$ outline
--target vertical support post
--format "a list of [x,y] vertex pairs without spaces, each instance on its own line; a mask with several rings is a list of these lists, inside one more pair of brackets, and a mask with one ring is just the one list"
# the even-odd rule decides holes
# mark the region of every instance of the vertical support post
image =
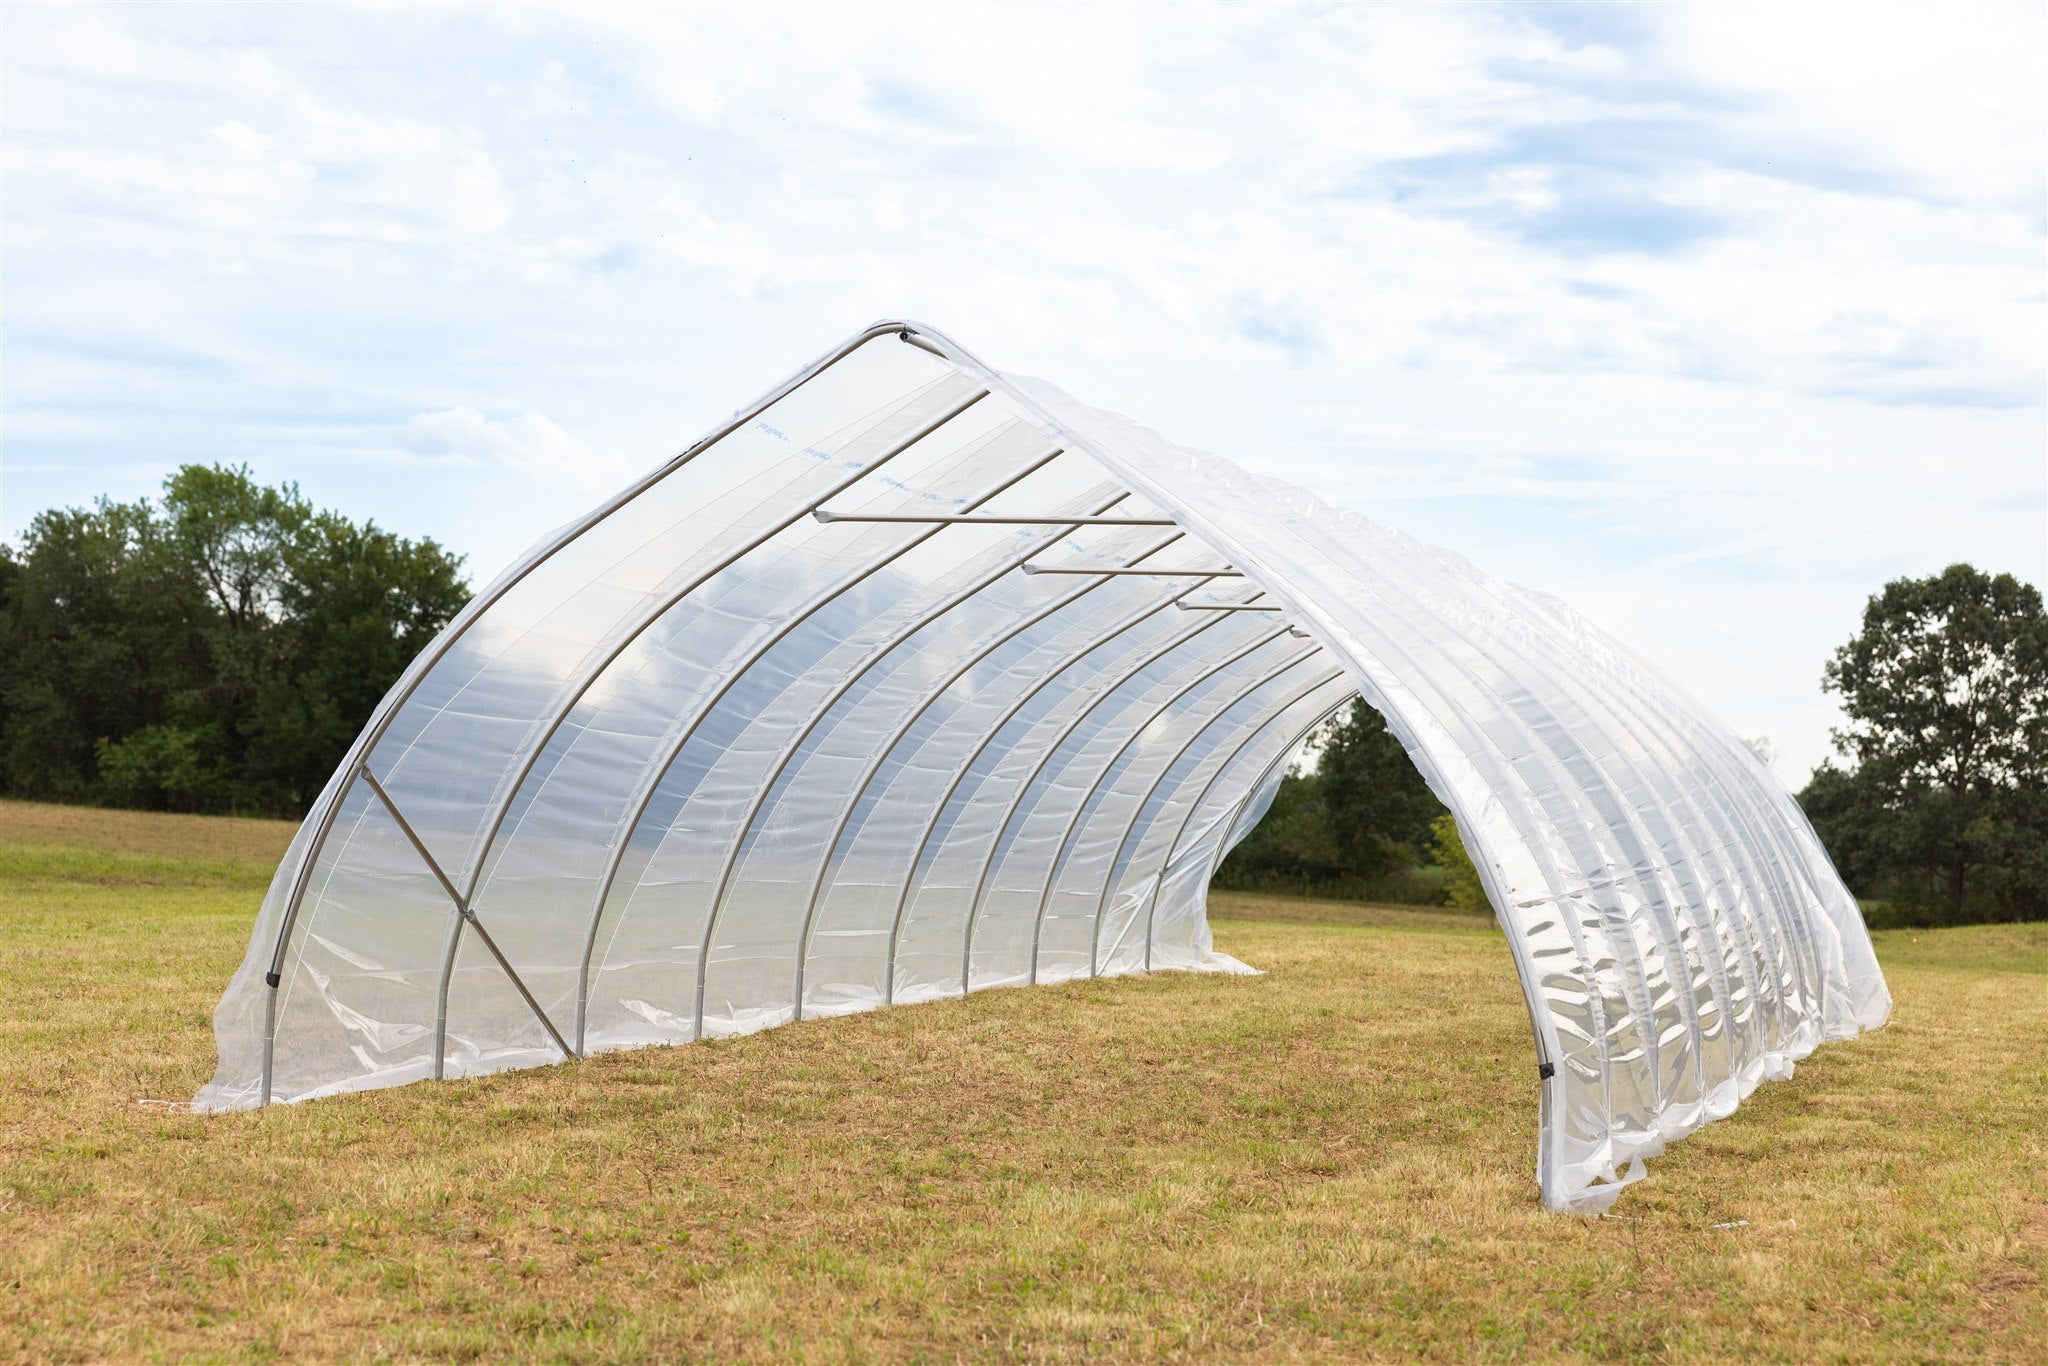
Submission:
[[272,1098],[278,985],[276,973],[269,973],[265,1001],[265,1020],[261,1068],[261,1093],[258,1108],[267,1108]]
[[272,1100],[278,998],[291,927],[326,838],[358,777],[363,776],[365,760],[359,757],[353,761],[322,812],[293,879],[278,937],[265,978],[267,993],[262,1063],[262,1095],[259,1108],[267,1107]]
[[451,916],[448,935],[437,988],[433,1079],[444,1080],[445,1073],[448,1003],[453,972],[461,936],[466,920],[460,913]]

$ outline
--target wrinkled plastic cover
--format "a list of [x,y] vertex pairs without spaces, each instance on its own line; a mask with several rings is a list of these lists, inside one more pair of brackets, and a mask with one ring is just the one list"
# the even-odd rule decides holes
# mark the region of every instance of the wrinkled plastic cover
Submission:
[[[1600,1210],[1663,1144],[1720,1115],[1818,1045],[1883,1023],[1890,1001],[1859,913],[1797,808],[1741,743],[1691,698],[1554,599],[1487,578],[1462,559],[1076,401],[1048,384],[993,372],[932,329],[890,322],[852,338],[604,507],[544,540],[486,589],[397,683],[309,815],[265,899],[246,959],[215,1014],[221,1061],[202,1108],[279,1101],[510,1068],[1010,985],[1168,969],[1249,971],[1212,947],[1204,896],[1216,863],[1256,822],[1304,735],[1357,694],[1379,709],[1457,820],[1502,919],[1528,1003],[1543,1079],[1539,1181],[1552,1209]],[[987,525],[886,518],[987,517]]]

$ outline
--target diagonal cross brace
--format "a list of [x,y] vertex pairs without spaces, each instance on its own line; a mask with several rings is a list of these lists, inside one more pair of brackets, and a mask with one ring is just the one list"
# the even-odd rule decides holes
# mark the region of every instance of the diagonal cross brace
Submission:
[[[461,922],[473,929],[564,1057],[576,1056],[499,947],[473,909],[464,899],[430,852],[388,792],[365,764],[360,770],[363,779],[384,806],[448,896]],[[448,979],[444,976],[441,990],[443,996],[437,1033],[437,1072],[441,1054],[445,1052],[445,996]],[[453,933],[459,934],[459,924]]]

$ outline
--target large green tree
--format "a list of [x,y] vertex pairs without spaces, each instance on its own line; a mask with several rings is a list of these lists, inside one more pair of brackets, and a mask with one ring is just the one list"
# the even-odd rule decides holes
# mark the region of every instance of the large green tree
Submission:
[[1427,786],[1398,738],[1389,730],[1381,713],[1360,699],[1326,727],[1321,739],[1318,768],[1323,777],[1323,803],[1332,838],[1352,868],[1366,876],[1417,862],[1418,855],[1431,846],[1433,823],[1447,811]]
[[168,479],[161,504],[100,501],[91,508],[48,511],[33,521],[18,555],[0,556],[0,789],[13,795],[182,809],[297,814],[309,803],[379,699],[412,657],[468,600],[458,561],[429,540],[414,542],[315,508],[292,485],[260,487],[245,468],[187,466]]
[[205,686],[208,663],[200,633],[207,606],[198,585],[182,567],[166,520],[147,502],[118,503],[102,499],[93,508],[47,511],[33,520],[0,612],[0,772],[9,793],[84,801],[102,796],[98,777],[99,745],[170,725],[189,698]]
[[1218,868],[1218,885],[1251,890],[1317,890],[1346,895],[1419,896],[1441,887],[1401,878],[1436,849],[1431,823],[1446,814],[1379,713],[1359,700],[1319,730],[1307,747],[1308,758],[1282,780],[1268,814]]
[[1833,735],[1849,766],[1823,765],[1800,798],[1852,887],[1936,900],[1945,918],[2048,915],[2048,658],[2048,619],[2039,590],[2007,574],[1992,576],[1960,563],[1933,577],[1895,580],[1868,601],[1860,634],[1839,649],[1826,666],[1823,687],[1839,696],[1848,723]]

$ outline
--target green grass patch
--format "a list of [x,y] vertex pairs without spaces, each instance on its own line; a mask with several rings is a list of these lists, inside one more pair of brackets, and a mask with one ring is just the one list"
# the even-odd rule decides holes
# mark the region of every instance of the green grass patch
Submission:
[[1974,974],[2048,974],[2048,925],[2037,923],[2008,923],[1929,929],[1900,929],[1877,932],[1872,938],[1888,974],[1896,968],[1942,969]]
[[17,888],[32,884],[63,884],[100,887],[213,888],[262,891],[268,884],[274,865],[209,858],[190,859],[107,850],[91,851],[68,847],[0,847],[0,882]]
[[1011,991],[787,1027],[752,1037],[223,1117],[193,1117],[136,1102],[189,1096],[213,1069],[210,1019],[289,826],[0,806],[0,1356],[30,1359],[1072,1360],[1151,1358],[2028,1360],[2047,1342],[2048,925],[1889,932],[1877,940],[1900,1006],[1887,1030],[1826,1049],[1660,1159],[1606,1221],[1542,1213],[1532,1179],[1536,1089],[1525,1015],[1505,945],[1484,916],[1218,895],[1217,944],[1267,971],[1254,979],[1173,974]]

